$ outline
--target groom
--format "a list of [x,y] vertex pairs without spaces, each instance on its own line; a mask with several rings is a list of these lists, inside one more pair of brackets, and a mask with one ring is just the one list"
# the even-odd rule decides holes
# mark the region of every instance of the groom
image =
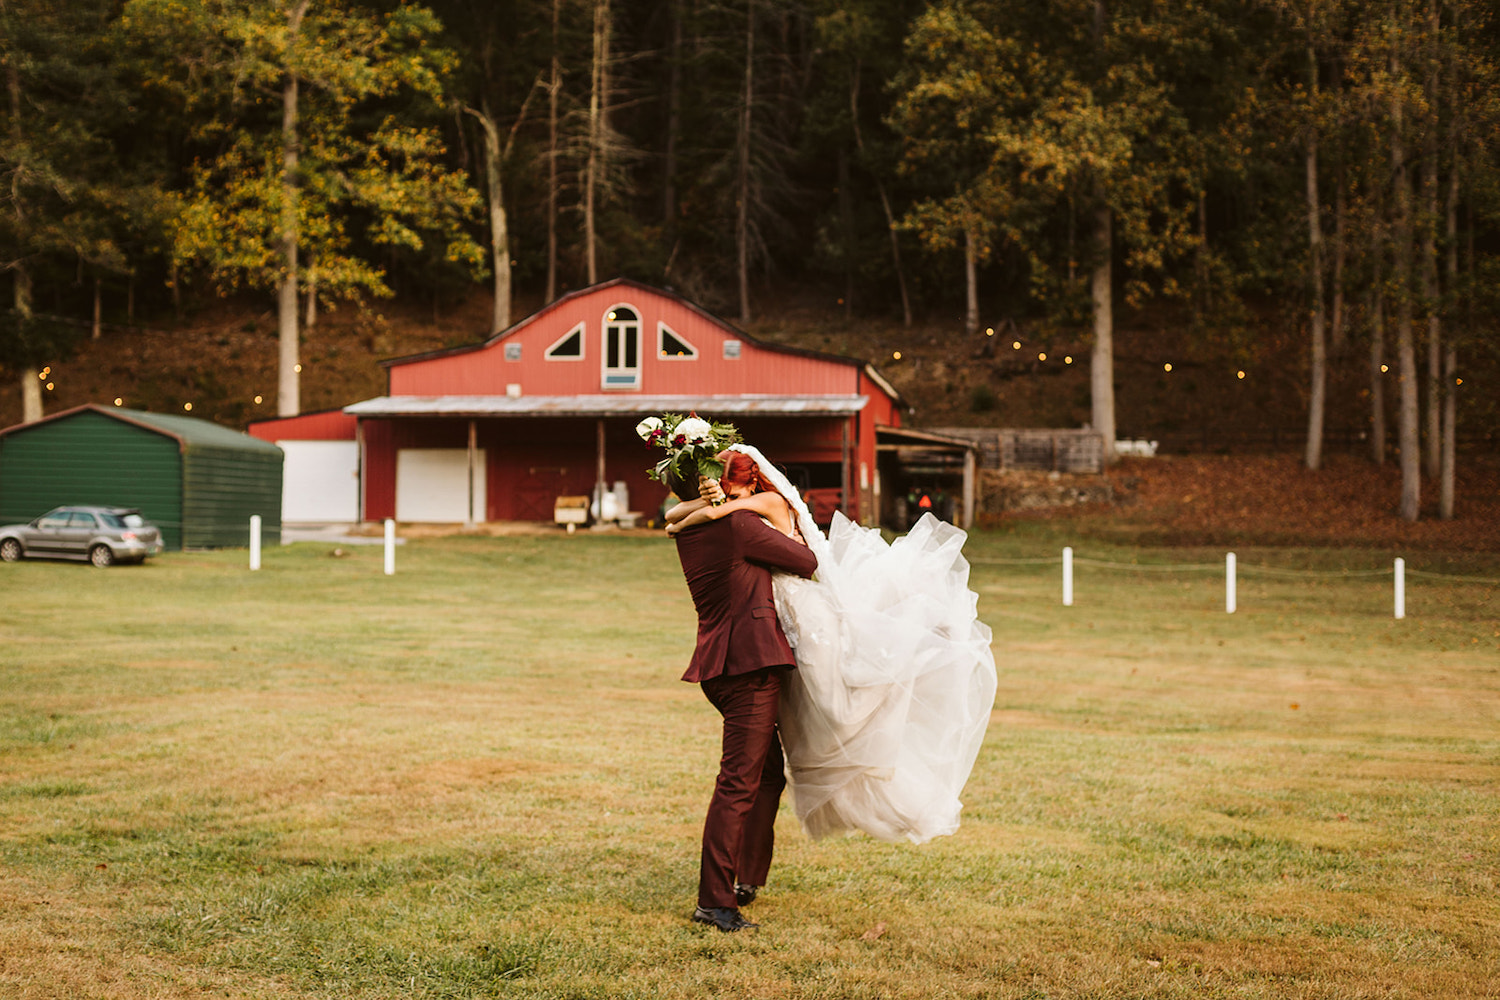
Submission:
[[[738,907],[753,901],[769,870],[773,845],[773,826],[784,782],[782,750],[776,728],[780,689],[784,672],[794,666],[794,657],[776,616],[771,579],[772,569],[811,577],[817,560],[806,547],[783,535],[749,511],[736,511],[728,516],[680,531],[675,536],[678,554],[699,618],[696,649],[682,680],[699,683],[705,695],[723,717],[722,755],[719,773],[704,825],[698,903],[692,919],[731,932],[758,926],[744,919]],[[679,487],[679,497],[691,494]]]

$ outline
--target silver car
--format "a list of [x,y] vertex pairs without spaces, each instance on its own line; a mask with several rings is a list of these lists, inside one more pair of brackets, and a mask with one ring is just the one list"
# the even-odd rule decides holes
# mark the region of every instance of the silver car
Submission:
[[148,556],[159,554],[163,549],[159,530],[146,522],[135,508],[78,505],[55,508],[27,524],[0,526],[0,561],[14,562],[24,558],[51,558],[87,561],[98,567],[106,567],[118,562],[141,562]]

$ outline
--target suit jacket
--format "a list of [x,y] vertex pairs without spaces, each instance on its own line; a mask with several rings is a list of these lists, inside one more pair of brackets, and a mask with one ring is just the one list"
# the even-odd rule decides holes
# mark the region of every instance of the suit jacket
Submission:
[[803,545],[767,525],[752,511],[736,511],[729,516],[684,530],[675,536],[679,558],[698,614],[699,623],[696,649],[683,680],[695,683],[721,676],[742,674],[769,667],[794,664],[794,657],[777,619],[770,572],[777,569],[809,578],[817,567],[816,557]]

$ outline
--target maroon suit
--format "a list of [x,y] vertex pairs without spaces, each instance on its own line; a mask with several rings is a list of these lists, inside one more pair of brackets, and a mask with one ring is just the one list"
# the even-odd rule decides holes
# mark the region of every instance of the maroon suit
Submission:
[[811,576],[817,560],[806,547],[779,533],[750,511],[737,511],[724,518],[684,530],[676,536],[678,553],[699,617],[697,646],[683,680],[698,683],[724,720],[721,767],[704,826],[698,906],[706,908],[735,907],[734,883],[763,886],[771,860],[774,820],[785,781],[776,721],[782,672],[794,666],[794,657],[776,617],[771,579],[771,569]]

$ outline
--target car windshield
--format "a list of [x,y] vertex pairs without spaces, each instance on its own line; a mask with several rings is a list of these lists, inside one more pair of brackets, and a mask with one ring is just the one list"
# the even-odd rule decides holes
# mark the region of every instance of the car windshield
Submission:
[[107,512],[99,512],[97,516],[107,527],[115,529],[122,529],[127,527],[128,522],[117,515]]

